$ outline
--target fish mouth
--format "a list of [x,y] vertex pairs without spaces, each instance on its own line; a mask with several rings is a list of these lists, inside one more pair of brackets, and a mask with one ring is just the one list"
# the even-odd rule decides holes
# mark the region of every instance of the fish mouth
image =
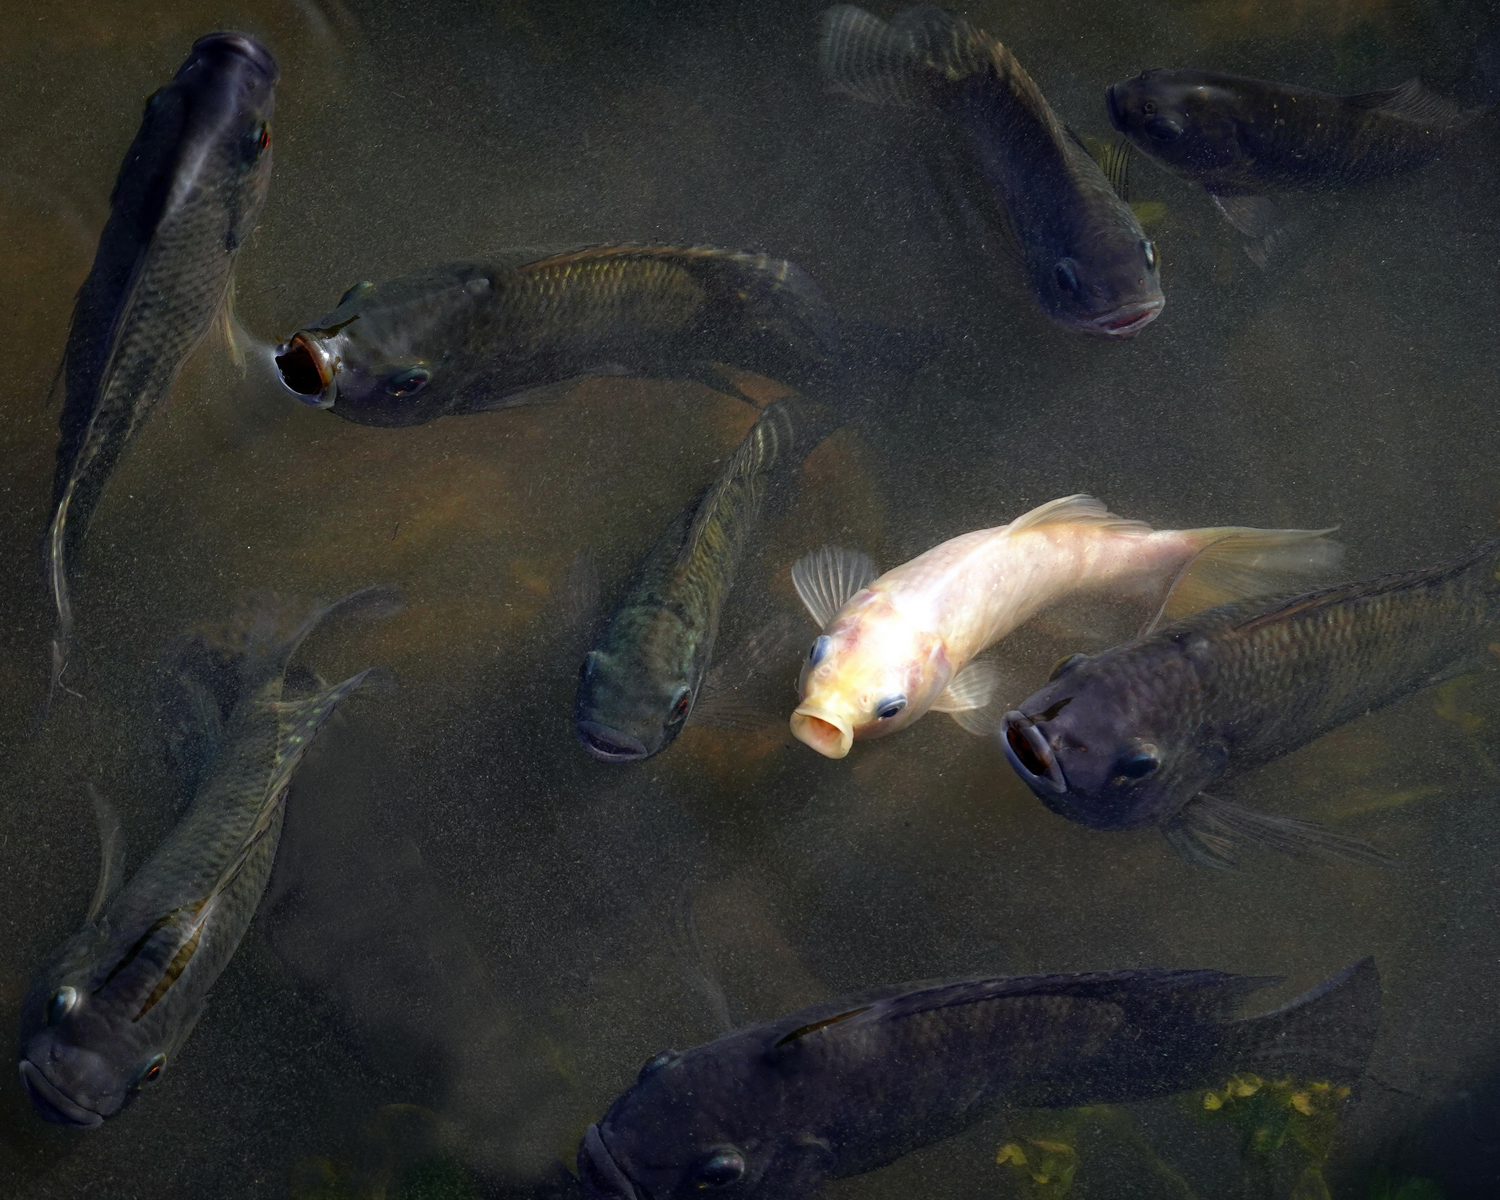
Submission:
[[287,342],[277,348],[274,361],[282,384],[304,403],[317,408],[331,408],[336,396],[334,382],[337,366],[325,348],[314,339],[299,331]]
[[1119,85],[1115,84],[1107,87],[1105,96],[1106,106],[1110,122],[1116,130],[1123,133],[1127,132],[1124,114],[1120,104],[1117,89]]
[[999,738],[1006,757],[1013,769],[1030,788],[1039,795],[1064,795],[1067,790],[1066,780],[1051,748],[1031,718],[1018,711],[1012,710],[1003,716],[999,730]]
[[848,755],[852,746],[853,736],[852,729],[847,721],[832,715],[807,706],[801,706],[794,711],[790,720],[791,731],[796,738],[826,757],[833,759],[840,759]]
[[80,1129],[98,1128],[104,1121],[104,1115],[75,1103],[47,1079],[42,1071],[27,1059],[21,1059],[19,1067],[22,1084],[39,1116],[51,1122]]
[[590,1124],[585,1132],[577,1157],[578,1177],[592,1200],[638,1200],[636,1189],[617,1164],[604,1143],[597,1124]]
[[1101,336],[1112,338],[1127,338],[1133,336],[1157,317],[1164,307],[1165,300],[1162,296],[1122,306],[1087,322],[1088,330]]
[[580,720],[575,723],[575,733],[580,743],[595,759],[605,762],[628,762],[642,760],[650,756],[647,747],[639,739],[594,721]]
[[279,74],[276,62],[266,48],[249,36],[233,31],[221,31],[205,35],[197,40],[192,47],[192,53],[196,54],[211,50],[226,50],[245,60],[268,79],[274,81]]

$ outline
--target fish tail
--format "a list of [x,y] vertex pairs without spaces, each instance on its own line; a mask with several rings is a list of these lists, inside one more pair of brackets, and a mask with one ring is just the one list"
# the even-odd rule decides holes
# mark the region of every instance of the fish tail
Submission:
[[1366,958],[1351,965],[1285,1005],[1269,1013],[1228,1023],[1225,1027],[1224,1056],[1219,1066],[1227,1073],[1246,1070],[1290,1075],[1301,1080],[1335,1080],[1351,1082],[1360,1075],[1371,1051],[1378,1028],[1382,986],[1373,958]]
[[1344,547],[1326,537],[1334,530],[1282,530],[1233,527],[1218,527],[1183,531],[1182,535],[1195,550],[1171,583],[1159,617],[1171,620],[1224,603],[1285,590],[1287,578],[1323,574],[1339,565]]

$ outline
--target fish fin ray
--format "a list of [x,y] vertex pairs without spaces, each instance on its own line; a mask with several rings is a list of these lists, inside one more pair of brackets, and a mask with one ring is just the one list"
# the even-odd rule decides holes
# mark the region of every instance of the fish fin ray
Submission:
[[1000,693],[1008,681],[998,663],[988,659],[971,661],[958,672],[931,706],[934,711],[947,713],[966,731],[977,736],[985,736],[994,731],[1006,709],[1007,701]]
[[86,923],[93,923],[99,916],[110,899],[118,889],[123,879],[126,860],[126,839],[115,807],[90,783],[87,788],[99,834],[101,857],[99,876],[86,918]]
[[1149,630],[1162,620],[1173,620],[1221,604],[1282,591],[1290,578],[1314,576],[1332,571],[1342,561],[1344,547],[1326,537],[1336,529],[1306,530],[1281,530],[1234,527],[1218,527],[1184,531],[1200,547],[1172,580]]
[[1458,129],[1468,124],[1485,111],[1487,107],[1467,108],[1425,89],[1418,78],[1412,77],[1394,88],[1344,96],[1345,102],[1352,106],[1415,122],[1434,125],[1447,129]]
[[1130,171],[1133,160],[1132,143],[1126,138],[1122,137],[1118,142],[1104,148],[1099,155],[1099,165],[1109,183],[1123,203],[1130,204]]
[[736,688],[724,686],[714,679],[711,672],[705,679],[688,720],[695,726],[727,732],[744,733],[755,733],[781,725],[782,714],[770,712],[751,698],[740,695]]
[[1229,862],[1233,865],[1235,847],[1241,841],[1299,858],[1317,858],[1399,869],[1397,861],[1360,839],[1339,833],[1322,825],[1278,814],[1261,812],[1200,793],[1183,807],[1173,822],[1187,827],[1202,846],[1211,849],[1227,845]]
[[836,5],[822,13],[819,52],[819,72],[830,88],[867,103],[917,108],[931,101],[931,86],[912,41],[869,12],[852,5]]
[[1269,1073],[1291,1073],[1304,1078],[1354,1080],[1363,1072],[1378,1030],[1381,1001],[1381,983],[1373,958],[1367,956],[1272,1012],[1225,1023],[1225,1066],[1236,1071],[1254,1065]]
[[241,331],[235,315],[235,277],[231,275],[224,297],[214,318],[212,327],[216,336],[223,341],[231,362],[243,374],[245,369],[246,361],[241,345]]
[[1140,521],[1121,517],[1109,511],[1100,500],[1085,494],[1076,494],[1056,499],[1036,507],[1012,521],[1008,527],[1011,534],[1056,525],[1073,524],[1103,527],[1122,533],[1152,533],[1152,526]]
[[1261,241],[1272,237],[1281,231],[1284,222],[1278,206],[1267,197],[1253,194],[1218,191],[1210,191],[1209,194],[1225,219],[1237,230],[1249,238]]
[[879,573],[873,561],[862,552],[838,547],[824,546],[800,558],[791,569],[792,581],[799,596],[821,631],[829,625],[848,601],[877,578]]

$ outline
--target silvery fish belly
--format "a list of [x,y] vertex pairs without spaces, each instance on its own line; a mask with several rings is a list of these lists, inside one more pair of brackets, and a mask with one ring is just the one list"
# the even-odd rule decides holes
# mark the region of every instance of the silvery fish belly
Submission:
[[1005,717],[998,736],[1012,767],[1048,807],[1073,821],[1107,830],[1160,826],[1180,852],[1209,866],[1232,866],[1241,839],[1296,854],[1310,853],[1379,863],[1387,860],[1364,844],[1301,820],[1255,812],[1205,794],[1219,779],[1278,758],[1363,713],[1397,702],[1415,691],[1483,664],[1500,618],[1500,542],[1489,542],[1465,557],[1422,570],[1388,575],[1273,601],[1244,602],[1216,607],[1099,655],[1071,659],[1040,689]]
[[52,690],[66,668],[72,623],[68,578],[105,487],[120,459],[171,386],[183,363],[224,310],[236,257],[254,226],[269,187],[276,64],[265,48],[247,34],[213,33],[198,40],[173,80],[150,97],[141,126],[124,160],[111,197],[111,210],[92,268],[77,297],[65,353],[65,399],[57,458],[52,519],[46,545],[48,586],[57,611]]
[[621,244],[552,252],[518,249],[475,261],[447,263],[376,284],[360,283],[347,292],[336,309],[294,334],[277,350],[276,363],[284,386],[307,403],[363,425],[401,426],[543,399],[536,389],[596,374],[700,379],[723,390],[726,380],[708,365],[716,362],[762,374],[803,392],[824,390],[833,383],[842,358],[836,314],[811,279],[793,263],[760,255],[713,248]]
[[176,681],[194,692],[184,710],[193,712],[202,744],[217,747],[202,770],[192,802],[181,821],[117,895],[109,900],[111,855],[106,844],[105,866],[88,923],[56,952],[35,979],[22,1005],[19,1038],[20,1078],[37,1112],[48,1120],[77,1128],[96,1128],[160,1078],[195,1026],[210,989],[236,949],[260,902],[275,857],[289,783],[310,741],[338,705],[365,682],[367,671],[302,699],[284,697],[284,675],[290,658],[306,635],[329,613],[342,608],[390,608],[391,594],[375,588],[313,613],[285,637],[271,631],[277,615],[253,614],[237,644],[203,660],[233,658],[234,671],[194,672],[189,664]]

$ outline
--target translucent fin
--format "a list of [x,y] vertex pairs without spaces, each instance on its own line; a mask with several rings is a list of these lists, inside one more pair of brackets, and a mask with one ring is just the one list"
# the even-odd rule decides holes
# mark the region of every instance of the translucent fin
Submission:
[[233,276],[231,277],[225,296],[213,323],[213,331],[224,343],[231,361],[242,374],[245,368],[245,356],[241,347],[240,327],[235,317],[234,306],[235,288]]
[[831,88],[868,103],[912,107],[929,102],[931,85],[911,41],[868,12],[853,5],[840,5],[827,9],[822,16],[819,58],[820,73]]
[[802,557],[792,567],[792,580],[799,596],[821,630],[827,627],[851,598],[878,577],[879,572],[870,558],[861,552],[835,547],[822,547]]
[[691,894],[684,891],[672,905],[670,947],[686,976],[705,1001],[718,1034],[733,1032],[734,1026],[727,997],[710,958],[703,947]]
[[784,713],[747,694],[748,686],[757,679],[780,669],[790,677],[805,648],[807,637],[804,623],[787,613],[782,613],[752,633],[736,651],[716,660],[706,675],[689,718],[693,725],[734,732],[753,733],[781,726],[786,718]]
[[1148,632],[1162,619],[1173,620],[1223,603],[1282,591],[1292,577],[1301,580],[1334,570],[1343,558],[1343,546],[1326,538],[1333,530],[1267,530],[1237,527],[1222,527],[1183,531],[1184,535],[1202,546],[1179,571],[1164,598],[1159,613],[1148,628]]
[[1280,231],[1284,222],[1276,205],[1266,197],[1257,195],[1210,192],[1211,197],[1224,216],[1234,228],[1249,238],[1263,240],[1271,237]]
[[1130,204],[1130,169],[1132,161],[1132,146],[1128,138],[1122,137],[1118,142],[1103,149],[1097,157],[1100,168],[1112,187],[1123,202]]
[[1013,533],[1055,525],[1073,524],[1106,527],[1116,531],[1146,534],[1153,532],[1152,527],[1143,522],[1120,517],[1110,512],[1102,502],[1085,494],[1076,494],[1048,501],[1010,522],[1009,531]]
[[285,786],[304,753],[319,730],[340,704],[373,677],[388,689],[392,685],[393,677],[389,672],[380,672],[373,668],[368,668],[313,696],[297,701],[277,703],[276,707],[282,721],[283,729],[276,771],[268,787],[269,793]]
[[1344,101],[1351,106],[1371,110],[1402,119],[1443,129],[1457,129],[1466,125],[1487,109],[1468,109],[1426,90],[1414,76],[1395,88],[1345,96]]
[[994,732],[1009,704],[1007,681],[999,665],[991,660],[974,660],[964,666],[932,705],[932,710],[947,713],[966,731],[977,736],[986,736]]
[[601,608],[601,585],[597,554],[592,546],[586,546],[575,552],[553,590],[556,603],[567,629],[586,639],[591,636],[599,620]]
[[1302,1079],[1354,1082],[1364,1070],[1378,1031],[1382,994],[1381,983],[1373,958],[1364,958],[1272,1012],[1228,1023],[1224,1029],[1224,1069],[1228,1072],[1253,1067],[1271,1075],[1291,1074]]
[[1363,841],[1310,822],[1250,809],[1200,793],[1163,827],[1171,846],[1192,861],[1219,869],[1236,869],[1239,844],[1243,841],[1299,858],[1319,858],[1396,869],[1396,861]]
[[125,838],[117,812],[111,804],[90,783],[88,791],[99,834],[101,855],[100,870],[95,889],[86,918],[86,923],[94,922],[123,880],[126,856]]
[[46,565],[48,588],[54,604],[56,620],[51,646],[49,683],[31,730],[31,736],[38,737],[50,714],[51,708],[59,691],[72,691],[62,682],[70,660],[73,615],[70,598],[66,556],[67,520],[77,478],[69,481],[58,503],[46,540]]

